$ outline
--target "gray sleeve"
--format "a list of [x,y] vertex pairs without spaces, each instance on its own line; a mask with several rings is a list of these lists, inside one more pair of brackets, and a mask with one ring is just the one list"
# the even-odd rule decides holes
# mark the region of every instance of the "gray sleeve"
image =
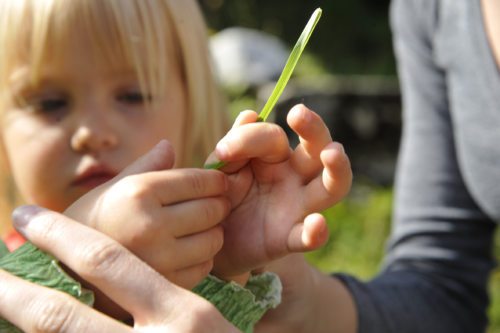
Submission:
[[448,105],[445,71],[437,65],[433,55],[433,37],[439,26],[439,0],[393,0],[391,7],[391,21],[396,55],[403,96],[403,134],[398,162],[393,229],[383,271],[367,284],[347,275],[337,275],[351,291],[357,305],[360,333],[374,332],[395,333],[431,333],[484,332],[487,325],[486,311],[488,303],[487,290],[487,278],[494,264],[491,252],[495,225],[478,207],[469,193],[462,178],[455,151],[450,112]]

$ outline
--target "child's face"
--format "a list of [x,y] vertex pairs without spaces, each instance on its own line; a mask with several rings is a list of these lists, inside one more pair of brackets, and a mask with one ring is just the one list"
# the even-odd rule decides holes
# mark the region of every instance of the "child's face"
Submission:
[[110,179],[132,162],[151,148],[162,138],[167,138],[172,144],[177,154],[181,155],[185,112],[185,104],[182,81],[179,72],[168,78],[169,86],[167,96],[154,106],[154,110],[146,109],[145,102],[150,96],[141,95],[138,82],[132,71],[125,68],[112,70],[98,67],[87,60],[84,52],[72,52],[70,59],[61,65],[46,64],[41,75],[41,83],[35,88],[29,88],[30,73],[28,67],[19,67],[11,74],[13,95],[25,102],[10,103],[2,116],[1,132],[6,154],[18,188],[27,201],[56,210],[61,211],[89,190]]

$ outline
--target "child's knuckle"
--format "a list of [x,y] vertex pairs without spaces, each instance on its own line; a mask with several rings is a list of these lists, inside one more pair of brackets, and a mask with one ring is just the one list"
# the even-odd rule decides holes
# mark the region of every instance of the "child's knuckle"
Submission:
[[197,172],[193,172],[188,176],[188,180],[190,188],[197,194],[199,194],[204,193],[206,186],[205,182],[201,174]]
[[213,221],[215,216],[215,211],[213,205],[210,204],[210,200],[208,203],[204,203],[202,206],[202,214],[204,221]]
[[272,138],[282,140],[286,139],[286,134],[282,127],[281,127],[277,125],[271,125],[268,130],[269,132],[269,134]]

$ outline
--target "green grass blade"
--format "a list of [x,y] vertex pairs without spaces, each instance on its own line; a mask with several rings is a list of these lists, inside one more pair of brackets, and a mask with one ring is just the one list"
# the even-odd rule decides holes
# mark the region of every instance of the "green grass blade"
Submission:
[[259,115],[259,121],[265,121],[271,112],[285,88],[287,84],[310,37],[321,16],[322,12],[321,8],[317,8],[313,13],[307,24],[302,32],[291,53],[277,82],[275,87]]
[[[301,34],[290,54],[282,72],[271,94],[263,108],[259,114],[257,121],[266,121],[266,120],[271,112],[285,88],[292,74],[305,47],[321,16],[322,12],[321,8],[316,8]],[[222,161],[215,161],[217,162],[207,164],[203,167],[206,169],[221,169],[226,163]]]
[[208,163],[204,165],[204,169],[213,169],[217,170],[221,168],[227,164],[223,161],[215,161],[217,162],[209,163]]

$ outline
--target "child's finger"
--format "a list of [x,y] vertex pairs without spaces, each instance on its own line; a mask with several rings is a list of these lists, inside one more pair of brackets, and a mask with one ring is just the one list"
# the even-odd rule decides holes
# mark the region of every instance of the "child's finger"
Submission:
[[183,237],[176,240],[176,252],[177,254],[175,259],[176,267],[181,268],[186,268],[196,264],[200,264],[214,257],[220,250],[223,244],[223,234],[222,227],[214,227],[212,229],[196,234]]
[[349,192],[352,181],[352,173],[349,160],[342,147],[339,143],[333,142],[326,147],[322,152],[320,157],[324,167],[322,174],[318,176],[306,185],[304,193],[304,206],[305,212],[316,212],[327,208],[341,200]]
[[[173,237],[170,233],[170,225],[163,229],[156,224],[145,231],[148,235],[141,235],[141,240],[128,247],[132,252],[164,276],[169,276],[174,271],[180,269],[198,265],[211,260],[222,247],[223,241],[223,232],[221,226],[214,226],[210,228],[205,228],[202,232],[192,233],[186,236],[177,238]],[[170,219],[159,222],[170,223]]]
[[231,205],[228,199],[224,197],[212,197],[187,201],[173,205],[163,207],[155,218],[159,223],[160,229],[164,223],[170,223],[169,231],[173,237],[182,237],[204,231],[213,227],[220,223],[230,212]]
[[213,259],[205,262],[198,264],[185,268],[180,269],[172,272],[167,276],[169,280],[183,288],[190,290],[198,284],[209,274],[213,267]]
[[0,286],[0,316],[25,332],[64,332],[73,333],[110,332],[132,332],[131,328],[92,309],[67,294],[34,284],[0,270],[0,278],[2,282]]
[[290,152],[288,140],[286,134],[280,126],[269,123],[263,123],[249,123],[244,126],[240,126],[229,131],[227,135],[217,144],[215,152],[217,158],[222,161],[231,162],[246,160],[256,158],[266,163],[278,163],[286,160],[289,156]]
[[[168,277],[172,276],[172,273],[178,270],[185,269],[195,266],[203,265],[212,260],[222,247],[223,241],[223,233],[221,227],[214,227],[206,231],[176,239],[169,244],[165,241],[163,248],[161,242],[157,239],[155,244],[150,244],[150,248],[155,248],[155,251],[142,251],[139,248],[136,252],[139,257],[161,274]],[[208,269],[207,274],[211,268],[204,267]]]
[[251,275],[251,272],[246,272],[241,274],[228,276],[216,276],[220,279],[227,281],[232,281],[242,286],[245,286],[249,279]]
[[[258,118],[258,114],[256,112],[249,110],[245,110],[240,113],[235,120],[231,128],[235,128],[245,124],[252,123],[256,122]],[[225,172],[231,173],[240,169],[246,164],[246,160],[242,162],[229,165],[231,166],[226,165],[219,170],[223,170]],[[205,162],[205,165],[210,165],[216,163],[221,160],[217,158],[215,150],[211,153],[210,153]]]
[[322,168],[322,164],[320,158],[320,154],[324,147],[329,144],[332,140],[329,130],[319,115],[318,115],[303,105],[300,104],[293,107],[288,114],[287,119],[288,124],[299,137],[300,143],[296,148],[291,157],[292,166],[297,172],[303,176],[306,181],[315,176]]
[[254,111],[250,110],[246,110],[241,112],[240,113],[236,118],[231,128],[235,128],[245,124],[252,123],[256,122],[258,118],[258,114]]
[[152,191],[163,205],[167,205],[194,199],[221,195],[225,193],[228,188],[228,183],[227,176],[222,172],[215,170],[193,169],[171,169],[173,170],[152,172],[131,177],[124,179],[115,185],[118,192],[122,189],[121,194],[134,198],[141,198],[146,193]]
[[303,223],[295,224],[289,234],[287,243],[289,252],[305,252],[315,250],[324,245],[328,239],[329,236],[325,218],[320,213],[314,213],[306,217]]

